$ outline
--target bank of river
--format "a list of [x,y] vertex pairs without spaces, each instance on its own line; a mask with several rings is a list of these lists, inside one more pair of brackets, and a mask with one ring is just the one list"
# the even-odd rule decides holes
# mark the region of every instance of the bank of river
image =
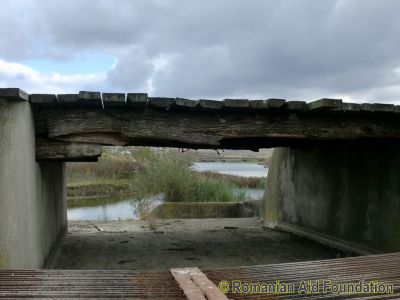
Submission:
[[[140,202],[131,197],[122,197],[115,199],[106,198],[96,199],[84,199],[77,201],[68,201],[68,220],[91,220],[100,221],[123,220],[138,220],[141,218],[140,207]],[[207,171],[217,172],[223,174],[233,175],[247,177],[266,177],[268,170],[266,166],[255,163],[240,163],[218,162],[200,162],[194,164],[193,169],[200,172]],[[244,191],[248,200],[259,200],[263,195],[264,189],[237,189],[237,192]],[[152,198],[146,203],[151,203],[152,208],[162,203],[162,195]]]

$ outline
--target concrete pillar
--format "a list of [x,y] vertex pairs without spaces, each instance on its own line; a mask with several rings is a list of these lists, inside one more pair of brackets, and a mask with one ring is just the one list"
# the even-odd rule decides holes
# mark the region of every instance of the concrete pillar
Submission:
[[327,147],[303,148],[278,148],[274,152],[268,176],[267,191],[263,200],[263,216],[267,225],[272,228],[279,228],[310,237],[324,243],[360,254],[396,251],[400,251],[400,145],[378,143],[338,144]]
[[45,267],[58,243],[65,235],[67,227],[65,182],[64,173],[64,163],[58,162],[36,163],[35,158],[35,139],[33,115],[30,103],[26,101],[20,101],[0,99],[0,268],[40,268]]

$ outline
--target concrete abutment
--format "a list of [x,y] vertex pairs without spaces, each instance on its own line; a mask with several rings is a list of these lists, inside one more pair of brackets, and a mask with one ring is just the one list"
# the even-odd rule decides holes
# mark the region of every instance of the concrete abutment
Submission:
[[277,148],[274,152],[268,175],[267,191],[264,196],[261,213],[268,227],[281,229],[304,235],[321,242],[344,250],[361,254],[400,251],[400,145],[377,143],[343,143],[327,147],[301,148]]
[[58,244],[66,234],[67,226],[65,179],[64,174],[65,168],[63,162],[45,162],[37,163],[35,159],[35,136],[33,115],[30,103],[26,101],[16,101],[0,100],[0,107],[0,253],[0,268],[43,268],[47,265]]

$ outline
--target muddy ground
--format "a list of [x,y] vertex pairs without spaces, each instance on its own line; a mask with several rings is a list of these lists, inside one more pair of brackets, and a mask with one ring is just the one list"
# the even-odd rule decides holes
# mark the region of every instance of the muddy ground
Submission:
[[115,221],[105,222],[69,221],[69,233],[53,263],[53,268],[60,269],[120,269],[143,270],[167,270],[173,267],[186,267],[197,266],[201,268],[213,268],[244,265],[254,265],[324,259],[345,256],[342,252],[288,233],[275,231],[266,228],[255,218],[228,219],[189,219],[146,221]]

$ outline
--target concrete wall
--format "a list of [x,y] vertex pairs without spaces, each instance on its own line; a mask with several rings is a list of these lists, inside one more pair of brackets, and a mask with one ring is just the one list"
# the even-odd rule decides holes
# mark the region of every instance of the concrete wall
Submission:
[[400,251],[400,145],[388,145],[376,142],[368,144],[358,145],[341,144],[329,147],[307,148],[298,149],[290,148],[275,149],[269,171],[267,189],[263,201],[262,214],[269,227],[279,227],[283,229],[305,235],[320,241],[352,252],[361,253]]
[[259,215],[259,201],[253,200],[252,201],[236,202],[165,202],[158,206],[152,211],[152,215],[158,219],[186,219],[209,218],[242,218],[255,217]]
[[27,101],[8,101],[0,99],[0,268],[43,268],[58,242],[64,236],[67,227],[66,208],[66,197],[64,177],[64,163],[57,162],[35,163],[35,141],[33,117],[30,105]]

